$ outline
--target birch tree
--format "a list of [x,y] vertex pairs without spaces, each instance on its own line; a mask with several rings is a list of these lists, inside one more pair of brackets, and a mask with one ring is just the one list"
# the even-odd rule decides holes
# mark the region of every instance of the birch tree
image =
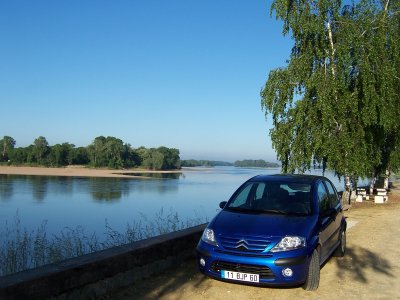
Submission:
[[369,0],[363,0],[351,5],[343,5],[342,1],[326,0],[274,0],[270,12],[283,22],[283,35],[290,35],[294,43],[287,66],[272,70],[261,93],[261,103],[267,118],[272,117],[274,127],[270,131],[271,138],[284,172],[307,171],[314,162],[333,170],[340,176],[375,176],[388,168],[399,169],[399,124],[397,120],[400,112],[399,46],[400,26],[399,0],[380,2]]
[[9,157],[10,151],[12,151],[12,149],[14,149],[16,142],[12,137],[8,136],[4,136],[3,139],[0,140],[0,144],[2,149],[2,155],[1,159],[6,162]]

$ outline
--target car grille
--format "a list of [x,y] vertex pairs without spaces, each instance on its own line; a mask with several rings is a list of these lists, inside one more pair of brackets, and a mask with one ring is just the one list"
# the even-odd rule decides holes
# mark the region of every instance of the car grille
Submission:
[[253,274],[258,274],[260,277],[260,279],[272,279],[275,277],[271,269],[265,266],[256,265],[242,264],[228,262],[220,261],[214,261],[211,266],[211,270],[218,273],[222,270],[232,271],[237,272]]
[[249,252],[237,251],[232,251],[222,250],[218,248],[215,248],[214,251],[220,253],[231,255],[241,256],[248,257],[259,257],[266,258],[271,257],[274,255],[270,253],[268,253]]
[[268,238],[261,236],[228,236],[224,235],[218,237],[218,239],[223,248],[229,250],[237,251],[258,253],[263,252],[270,243],[270,241]]

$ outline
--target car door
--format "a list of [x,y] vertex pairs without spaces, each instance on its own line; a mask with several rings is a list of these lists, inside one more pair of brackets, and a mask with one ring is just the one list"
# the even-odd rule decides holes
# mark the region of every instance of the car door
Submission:
[[334,224],[334,229],[331,237],[331,241],[330,245],[331,249],[336,246],[339,240],[339,236],[340,232],[342,219],[343,215],[343,212],[339,197],[338,196],[335,188],[329,180],[325,180],[324,183],[327,188],[331,211]]
[[330,251],[334,242],[334,236],[336,229],[335,220],[336,216],[332,212],[331,208],[331,204],[328,192],[325,185],[322,181],[318,181],[316,191],[317,195],[316,196],[318,200],[319,212],[319,221],[320,229],[319,236],[320,246],[321,244],[320,254],[321,262],[325,261],[330,253]]

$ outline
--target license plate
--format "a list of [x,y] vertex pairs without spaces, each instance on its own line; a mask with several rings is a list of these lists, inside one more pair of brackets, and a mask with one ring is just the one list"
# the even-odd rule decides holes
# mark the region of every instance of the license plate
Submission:
[[259,282],[259,275],[257,274],[253,274],[237,272],[224,270],[221,270],[221,278],[226,279],[241,281],[257,283]]

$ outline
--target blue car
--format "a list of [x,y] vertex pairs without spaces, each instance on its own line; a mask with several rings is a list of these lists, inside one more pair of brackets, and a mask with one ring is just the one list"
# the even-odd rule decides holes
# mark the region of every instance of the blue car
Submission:
[[338,256],[343,256],[346,249],[346,221],[343,215],[341,203],[334,185],[326,178],[321,176],[301,175],[259,175],[248,180],[239,187],[229,200],[220,203],[221,210],[208,225],[204,231],[196,249],[200,271],[210,277],[225,281],[258,285],[285,286],[297,286],[302,285],[305,290],[316,290],[319,284],[320,274],[320,266],[333,255]]

